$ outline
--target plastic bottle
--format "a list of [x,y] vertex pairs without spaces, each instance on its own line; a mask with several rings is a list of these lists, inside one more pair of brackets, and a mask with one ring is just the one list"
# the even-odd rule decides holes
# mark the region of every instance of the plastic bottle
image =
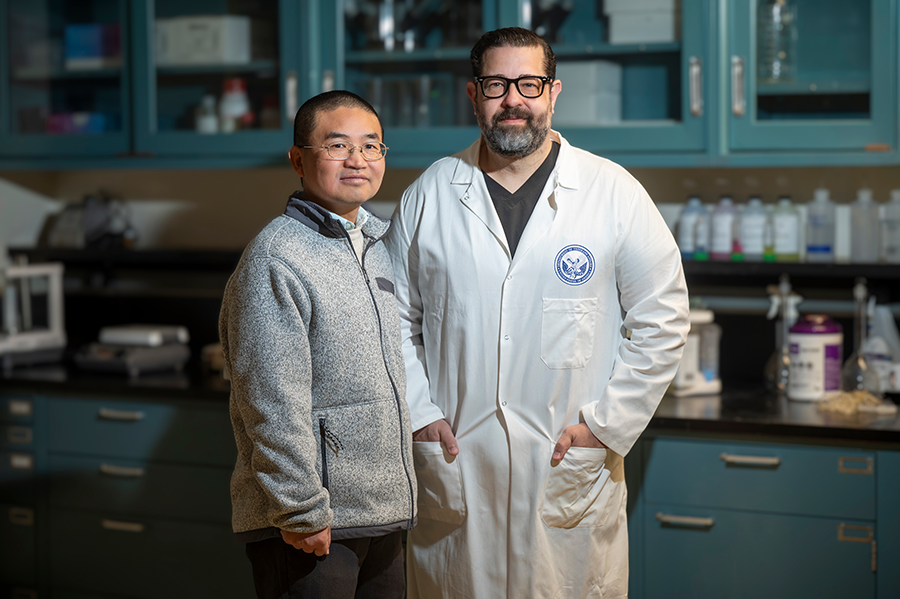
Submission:
[[677,225],[677,242],[683,259],[690,260],[694,259],[694,253],[696,248],[697,226],[698,217],[702,214],[708,213],[706,209],[702,204],[700,198],[695,196],[689,198],[688,202],[680,214]]
[[820,188],[814,191],[814,200],[808,204],[807,211],[808,222],[807,220],[806,258],[807,262],[822,262],[834,262],[835,219],[835,208],[829,197],[829,190]]
[[[890,263],[900,263],[900,189],[895,189],[891,191],[891,200],[884,206],[884,213],[885,217],[882,223],[882,253],[881,258],[883,262]],[[895,355],[895,360],[899,357]]]
[[799,238],[800,226],[800,214],[788,196],[782,196],[772,213],[772,218],[774,234],[774,253],[776,262],[795,262],[799,260],[800,246]]
[[858,191],[857,200],[851,204],[851,262],[858,263],[877,263],[879,253],[878,232],[879,227],[878,210],[878,205],[874,200],[870,189],[863,188]]
[[778,82],[793,81],[795,74],[797,28],[796,24],[797,6],[792,0],[761,0],[758,5],[757,24],[757,59],[759,80],[765,82]]
[[731,261],[734,246],[734,228],[737,211],[733,204],[732,198],[728,196],[722,196],[711,217],[711,241],[710,256],[713,261]]
[[203,134],[214,134],[219,132],[219,119],[216,113],[216,96],[209,94],[203,96],[201,103],[196,115],[195,126],[197,132]]
[[703,211],[698,214],[694,229],[694,250],[693,259],[696,261],[708,261],[710,258],[711,217],[709,211],[703,206]]
[[223,83],[223,93],[219,102],[220,130],[224,133],[230,133],[241,128],[249,128],[255,120],[255,116],[251,110],[244,80],[240,78],[227,78]]
[[746,208],[742,212],[740,220],[740,239],[745,261],[762,261],[764,253],[765,230],[768,217],[768,212],[759,197],[751,197]]

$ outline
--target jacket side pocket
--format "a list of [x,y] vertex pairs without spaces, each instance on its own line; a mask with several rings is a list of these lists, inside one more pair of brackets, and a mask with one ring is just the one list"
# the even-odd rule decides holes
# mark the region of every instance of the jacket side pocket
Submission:
[[550,470],[541,504],[541,518],[548,527],[567,529],[582,526],[602,526],[603,517],[596,517],[608,502],[609,491],[607,483],[611,473],[605,466],[607,451],[601,448],[571,447],[562,460]]
[[413,454],[418,485],[418,517],[430,519],[457,525],[462,523],[467,515],[461,474],[457,456],[452,456],[445,452],[440,442],[413,442]]
[[594,335],[599,304],[599,298],[543,298],[541,328],[541,358],[550,369],[568,369],[583,368],[592,356]]

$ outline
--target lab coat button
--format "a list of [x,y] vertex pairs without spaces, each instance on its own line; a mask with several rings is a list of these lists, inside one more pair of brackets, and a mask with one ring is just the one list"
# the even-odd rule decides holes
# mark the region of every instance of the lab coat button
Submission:
[[509,281],[513,278],[512,277],[510,274],[507,278],[508,282]]
[[507,402],[503,401],[502,404],[502,406],[506,406],[507,404]]
[[504,335],[504,340],[509,340],[509,336],[508,335]]

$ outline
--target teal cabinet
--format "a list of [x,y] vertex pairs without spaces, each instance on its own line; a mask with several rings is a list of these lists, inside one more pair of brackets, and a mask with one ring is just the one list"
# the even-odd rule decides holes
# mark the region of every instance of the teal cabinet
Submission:
[[0,29],[4,43],[0,45],[0,157],[115,156],[128,151],[130,146],[131,104],[129,5],[125,0],[89,0],[82,2],[64,2],[56,0],[1,0],[0,5]]
[[300,8],[308,3],[289,0],[266,0],[238,3],[221,0],[140,0],[133,3],[134,65],[134,150],[137,155],[184,156],[264,156],[282,160],[291,144],[294,115],[301,99],[308,94],[300,34]]
[[894,598],[900,596],[900,570],[896,566],[900,561],[900,475],[900,451],[878,451],[878,470],[890,474],[878,477],[878,491],[877,500],[878,504],[877,537],[879,541],[877,559],[877,599]]
[[645,440],[642,448],[641,531],[640,581],[632,580],[632,586],[641,585],[644,599],[794,597],[867,597],[896,596],[896,578],[879,551],[882,538],[891,547],[890,534],[896,535],[897,520],[892,510],[880,507],[896,493],[891,459],[898,465],[895,453],[796,443],[756,442],[734,443],[720,440],[658,437]]
[[896,150],[897,22],[896,3],[891,0],[791,0],[773,9],[771,0],[737,0],[726,3],[728,63],[730,75],[727,110],[729,149],[735,152],[779,150],[813,152],[831,151],[880,152]]

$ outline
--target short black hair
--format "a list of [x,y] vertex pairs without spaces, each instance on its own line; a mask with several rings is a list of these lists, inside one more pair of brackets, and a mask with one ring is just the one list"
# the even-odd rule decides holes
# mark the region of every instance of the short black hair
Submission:
[[544,75],[556,80],[556,56],[547,42],[542,38],[530,30],[518,27],[508,27],[486,32],[476,43],[471,50],[470,59],[473,77],[482,77],[483,57],[486,51],[490,49],[505,47],[537,47],[542,49],[544,54]]
[[333,90],[316,95],[309,99],[299,108],[294,120],[293,145],[298,146],[309,145],[311,136],[317,125],[317,118],[319,113],[334,110],[341,107],[360,108],[372,114],[378,119],[381,126],[381,132],[382,142],[384,138],[384,129],[376,111],[366,100],[351,92],[344,90]]

